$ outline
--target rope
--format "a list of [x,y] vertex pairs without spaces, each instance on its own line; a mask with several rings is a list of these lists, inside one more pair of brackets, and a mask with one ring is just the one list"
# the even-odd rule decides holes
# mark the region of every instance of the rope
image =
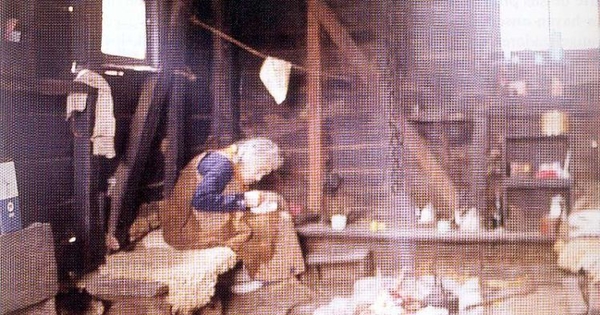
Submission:
[[[192,16],[191,19],[192,24],[199,26],[207,30],[221,38],[231,43],[253,55],[263,59],[270,57],[270,56],[255,49],[245,44],[225,33],[199,20],[196,16]],[[343,80],[347,80],[348,78],[344,76],[337,75],[320,72],[319,75],[326,77],[334,78]],[[306,67],[292,63],[290,62],[292,68],[309,74],[309,70]]]

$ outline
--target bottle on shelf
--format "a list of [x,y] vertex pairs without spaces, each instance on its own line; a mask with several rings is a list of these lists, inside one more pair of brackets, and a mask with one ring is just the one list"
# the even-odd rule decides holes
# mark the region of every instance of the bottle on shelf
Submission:
[[501,195],[499,191],[496,191],[495,198],[494,208],[494,212],[492,216],[492,228],[495,229],[502,228],[504,224],[503,223],[502,202],[502,200]]

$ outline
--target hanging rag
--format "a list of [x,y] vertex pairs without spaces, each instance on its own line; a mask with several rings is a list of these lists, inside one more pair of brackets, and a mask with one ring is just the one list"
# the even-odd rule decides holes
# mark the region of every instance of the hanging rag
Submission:
[[292,64],[290,62],[272,57],[268,56],[261,67],[259,76],[263,84],[264,84],[268,91],[275,100],[277,104],[281,104],[286,98]]
[[[114,140],[116,128],[116,122],[113,111],[114,105],[110,87],[106,80],[99,74],[88,69],[84,69],[79,72],[74,80],[76,82],[85,84],[98,89],[98,94],[95,113],[95,123],[91,140],[93,143],[93,154],[111,158],[115,157]],[[74,111],[82,112],[86,109],[87,93],[70,93],[67,98],[67,107],[66,118],[69,119]]]

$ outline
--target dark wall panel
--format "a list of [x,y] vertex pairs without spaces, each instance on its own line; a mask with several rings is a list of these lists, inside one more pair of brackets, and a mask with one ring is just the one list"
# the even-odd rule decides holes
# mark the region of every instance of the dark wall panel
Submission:
[[[24,226],[34,222],[61,222],[48,209],[60,207],[67,205],[71,202],[73,195],[73,175],[72,160],[68,158],[50,160],[30,161],[15,160],[15,164],[17,172],[20,200],[22,204],[23,218]],[[58,225],[52,225],[56,229],[63,229]]]
[[72,136],[69,124],[65,119],[64,111],[65,107],[64,98],[44,97],[35,94],[15,93],[4,91],[0,103],[0,111],[1,115],[0,136],[5,147],[0,154],[3,160],[13,160],[16,165],[20,198],[23,203],[22,211],[25,225],[37,221],[47,222],[48,218],[45,207],[62,203],[72,197]]
[[36,48],[38,64],[38,74],[40,77],[59,78],[63,78],[67,79],[71,77],[70,69],[73,58],[71,53],[72,47],[72,25],[74,17],[69,8],[74,1],[72,0],[36,0],[36,30],[39,43]]
[[16,159],[27,160],[42,160],[51,159],[59,157],[68,157],[72,156],[72,144],[70,140],[72,136],[70,129],[69,123],[65,120],[63,115],[59,117],[50,115],[29,115],[22,113],[8,116],[6,128],[7,134],[6,142],[7,146],[7,150],[6,154]]

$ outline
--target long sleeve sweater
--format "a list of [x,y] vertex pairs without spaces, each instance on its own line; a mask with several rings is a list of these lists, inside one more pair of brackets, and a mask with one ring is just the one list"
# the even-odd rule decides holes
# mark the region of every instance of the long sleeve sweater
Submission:
[[193,207],[198,211],[209,211],[222,212],[241,211],[246,210],[246,207],[243,193],[241,194],[222,194],[226,186],[232,179],[234,174],[233,163],[223,155],[217,152],[210,152],[199,163],[197,169],[198,173],[203,176],[195,191],[192,201]]

